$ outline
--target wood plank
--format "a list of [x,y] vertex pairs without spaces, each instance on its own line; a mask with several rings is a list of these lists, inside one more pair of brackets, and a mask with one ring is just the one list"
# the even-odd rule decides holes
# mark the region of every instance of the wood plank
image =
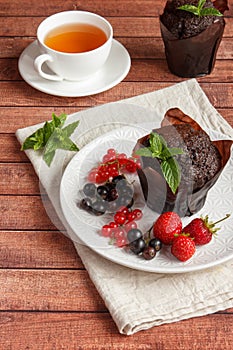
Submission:
[[[151,81],[160,82],[158,81],[168,82],[170,81],[179,82],[180,78],[174,75],[172,75],[168,68],[166,61],[157,59],[158,60],[133,60],[132,64],[131,69],[125,81],[139,81],[144,82]],[[206,75],[206,76],[198,80],[204,83],[211,82],[217,82],[221,81],[223,83],[227,83],[233,80],[233,73],[231,61],[227,60],[217,60],[214,68],[210,75]]]
[[[145,38],[152,37],[161,37],[160,30],[160,25],[158,17],[121,17],[105,17],[111,24],[113,28],[114,38],[123,37],[131,37],[131,41],[135,37],[141,37]],[[31,37],[35,38],[38,25],[44,20],[45,16],[41,17],[30,17],[30,21],[27,17],[2,17],[1,19],[0,36],[13,37]],[[232,38],[233,18],[229,17],[226,20],[226,25],[224,31],[223,36]]]
[[[121,37],[121,36],[116,39],[123,44],[127,49],[132,58],[142,58],[165,59],[164,46],[161,38],[152,36],[153,37],[134,37],[133,39],[130,37]],[[0,58],[18,58],[23,50],[32,42],[34,41],[34,38],[22,37],[8,38],[10,37],[0,37],[0,48],[1,46]],[[233,47],[232,38],[224,37],[221,42],[217,55],[217,59],[233,59]],[[3,69],[16,70],[14,61],[8,60],[7,67],[5,69],[3,63],[0,64],[3,65]],[[8,76],[5,72],[3,76]],[[13,68],[10,66],[13,65]]]
[[[125,81],[163,81],[171,81],[171,80],[175,82],[181,79],[170,73],[165,58],[162,59],[132,59],[132,63],[131,68],[129,73],[125,79]],[[211,74],[204,77],[202,79],[203,82],[227,82],[232,81],[233,75],[231,61],[229,60],[217,60],[214,69]],[[22,80],[22,79],[18,71],[18,60],[13,58],[14,59],[0,59],[0,80],[5,81],[18,80]],[[232,46],[232,52],[233,50],[233,44]]]
[[[139,1],[135,0],[126,0],[117,2],[113,0],[101,0],[101,9],[98,3],[91,0],[81,0],[76,4],[71,0],[62,1],[60,0],[55,0],[49,3],[43,1],[39,2],[35,0],[24,0],[23,5],[23,12],[24,16],[47,16],[57,12],[68,10],[82,10],[95,12],[103,16],[132,16],[136,17],[141,16],[147,17],[148,16],[157,16],[162,13],[166,1],[156,0]],[[22,6],[20,2],[7,2],[3,0],[0,0],[0,16],[22,16]],[[228,0],[229,11],[225,12],[227,16],[233,16],[233,5]]]
[[231,349],[233,340],[231,315],[219,314],[212,315],[208,317],[200,317],[175,323],[167,324],[145,331],[137,333],[132,336],[120,336],[115,324],[108,313],[79,313],[19,312],[6,312],[0,314],[1,331],[0,346],[3,349],[23,349],[38,350],[38,343],[41,350],[49,350],[55,349],[84,350],[154,350],[195,350],[199,349],[212,350],[222,350]]
[[[52,113],[59,115],[62,113],[73,114],[86,108],[82,107],[74,107],[67,105],[58,107],[54,106],[55,107],[45,107],[41,106],[37,107],[38,106],[32,107],[0,107],[0,119],[1,125],[0,127],[1,133],[15,133],[16,130],[20,128],[24,128],[28,126],[36,124],[45,122],[47,120],[51,120]],[[12,136],[12,141],[16,137]],[[18,143],[17,146],[20,147]]]
[[63,1],[59,0],[55,0],[51,2],[40,1],[39,3],[35,0],[24,0],[23,5],[23,11],[22,9],[22,4],[18,2],[5,2],[4,0],[0,0],[0,16],[22,16],[22,10],[25,16],[47,16],[57,12],[69,10],[81,10],[95,12],[101,15],[106,16],[151,16],[158,15],[165,3],[165,1],[155,0],[140,1],[130,0],[119,1],[117,2],[113,0],[101,0],[101,7],[98,2],[94,2],[91,0],[81,0],[77,2],[70,0]]
[[[22,107],[26,105],[28,107],[34,107],[39,105],[42,107],[50,107],[54,106],[59,107],[63,106],[82,107],[96,106],[105,103],[116,101],[161,89],[173,85],[175,82],[138,82],[138,81],[131,83],[132,82],[123,81],[115,87],[105,92],[91,96],[75,98],[71,97],[69,98],[52,96],[38,91],[35,93],[34,89],[24,82],[0,82],[0,88],[2,92],[2,98],[0,101],[0,107],[16,107],[14,106]],[[198,79],[198,80],[205,93],[206,93],[211,103],[217,108],[228,108],[232,106],[233,83],[222,83],[220,82],[211,84],[202,82],[203,77]],[[180,78],[180,81],[188,80]],[[15,98],[12,100],[11,96]]]
[[[64,111],[68,114],[70,114],[78,112],[86,108],[78,107],[71,107],[68,105],[63,107],[11,107],[0,107],[0,116],[1,126],[0,143],[3,147],[4,141],[6,141],[8,145],[10,150],[14,150],[12,155],[8,149],[9,161],[12,161],[12,156],[15,158],[19,150],[20,146],[15,139],[14,135],[3,135],[3,133],[15,133],[16,129],[22,128],[39,123],[45,122],[46,120],[50,120],[53,112],[58,115]],[[230,109],[218,108],[220,113],[228,122],[232,122],[232,112]],[[0,146],[0,163],[5,156],[4,151],[2,151]],[[15,147],[9,145],[12,143],[16,143]],[[17,161],[22,161],[18,156]],[[5,139],[1,143],[1,138]],[[7,142],[6,139],[10,139]],[[26,155],[24,159],[26,161]]]
[[16,135],[8,134],[0,134],[0,161],[3,162],[27,162],[29,161],[25,153],[26,152],[20,151],[20,145],[15,136]]
[[[25,194],[23,195],[36,194],[40,194],[39,180],[33,169],[32,165],[28,163],[24,163],[20,164],[0,164],[0,195],[9,194],[14,195],[18,195]],[[11,180],[9,183],[9,178]]]
[[0,310],[17,310],[58,311],[105,311],[106,309],[102,300],[90,279],[88,277],[88,273],[84,270],[28,270],[0,269],[0,276],[1,293],[0,302]]
[[59,231],[0,231],[0,268],[17,269],[22,268],[33,269],[37,268],[58,269],[82,269],[84,268],[80,258],[78,256],[71,240]]
[[[57,223],[58,219],[52,207],[50,202],[45,195],[42,202],[42,196],[12,196],[2,195],[0,198],[0,214],[1,218],[0,225],[0,230],[55,230],[57,229],[52,222]],[[49,218],[47,214],[47,213],[49,213]]]

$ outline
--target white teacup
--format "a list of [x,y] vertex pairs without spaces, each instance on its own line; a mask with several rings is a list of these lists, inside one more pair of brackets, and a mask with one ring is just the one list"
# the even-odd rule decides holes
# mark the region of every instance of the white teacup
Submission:
[[[37,30],[37,39],[41,55],[36,58],[34,62],[34,66],[40,76],[48,80],[59,81],[65,80],[76,81],[87,79],[100,70],[108,58],[112,45],[113,31],[112,27],[108,21],[99,15],[90,12],[80,11],[65,11],[53,15],[45,19],[39,26]],[[101,45],[96,48],[83,52],[72,53],[68,52],[62,52],[54,49],[45,44],[45,41],[49,34],[55,29],[59,27],[64,27],[70,24],[72,25],[79,24],[90,25],[98,28],[104,32],[106,39]],[[49,74],[43,70],[45,61],[48,66],[55,74]]]

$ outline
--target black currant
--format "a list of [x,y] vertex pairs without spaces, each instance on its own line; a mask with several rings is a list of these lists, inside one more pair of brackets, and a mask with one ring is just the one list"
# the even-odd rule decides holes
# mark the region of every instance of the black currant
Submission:
[[92,204],[91,211],[93,214],[98,215],[96,216],[102,215],[106,212],[107,208],[107,202],[102,200],[98,200]]
[[86,183],[83,188],[83,193],[87,196],[94,197],[96,194],[96,187],[94,183]]
[[107,199],[109,192],[108,188],[104,185],[101,185],[97,187],[97,193],[101,198],[105,200],[106,199]]
[[122,180],[126,178],[125,177],[122,173],[122,175],[115,176],[112,180],[112,183],[116,185],[118,183],[120,183],[118,182]]
[[132,252],[137,255],[141,253],[142,253],[145,248],[146,245],[145,241],[141,238],[138,239],[134,241],[129,244],[129,247]]
[[156,255],[156,251],[154,247],[150,246],[146,246],[142,253],[143,257],[147,260],[149,260],[153,259]]
[[92,210],[92,200],[90,198],[87,197],[83,198],[80,202],[80,208],[85,210],[89,212]]
[[139,229],[135,228],[136,229],[130,229],[127,233],[127,238],[129,242],[130,243],[141,238],[142,238],[143,234],[142,233]]
[[162,243],[158,238],[154,238],[150,240],[148,244],[149,246],[154,248],[156,251],[160,251],[162,247]]

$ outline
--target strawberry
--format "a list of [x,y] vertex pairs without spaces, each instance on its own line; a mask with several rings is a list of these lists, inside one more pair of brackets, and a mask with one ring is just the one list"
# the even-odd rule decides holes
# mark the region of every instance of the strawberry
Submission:
[[216,228],[215,225],[220,222],[224,220],[230,216],[230,214],[226,214],[226,216],[222,219],[214,223],[209,221],[208,215],[203,218],[196,218],[191,221],[187,226],[183,228],[182,232],[185,233],[189,234],[194,240],[196,245],[203,245],[208,243],[211,241],[213,234],[214,236],[219,229],[220,228]]
[[196,248],[194,240],[188,235],[182,233],[182,234],[175,236],[174,240],[173,241],[171,249],[171,253],[179,260],[183,262],[184,262],[191,258],[194,254],[196,250]]
[[166,212],[162,214],[161,214],[155,222],[153,226],[153,231],[154,237],[158,238],[162,243],[167,244],[171,244],[174,238],[175,233],[176,234],[180,234],[182,229],[182,224],[181,219],[177,213],[173,212]]

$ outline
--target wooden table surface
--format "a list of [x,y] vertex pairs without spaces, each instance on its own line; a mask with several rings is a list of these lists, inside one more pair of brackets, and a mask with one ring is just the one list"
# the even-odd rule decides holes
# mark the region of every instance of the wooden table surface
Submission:
[[[1,93],[0,106],[0,306],[0,350],[67,349],[98,349],[169,349],[232,350],[233,338],[232,326],[233,320],[233,309],[206,316],[161,326],[129,336],[120,335],[108,311],[89,278],[87,273],[71,242],[56,229],[47,216],[41,200],[38,179],[26,155],[21,150],[15,136],[16,129],[51,119],[51,112],[69,114],[80,110],[163,88],[184,80],[169,73],[166,63],[160,34],[158,16],[164,7],[165,1],[155,0],[95,0],[66,1],[54,0],[29,0],[19,1],[0,0],[0,89]],[[35,40],[37,26],[45,17],[56,12],[74,9],[92,11],[104,16],[109,20],[114,29],[114,35],[128,50],[132,59],[132,67],[127,77],[117,86],[105,92],[90,97],[68,98],[51,96],[35,90],[22,80],[17,67],[19,55],[26,46]],[[197,79],[213,105],[233,127],[233,7],[231,3],[227,15],[224,36],[218,52],[216,65],[211,75]]]

